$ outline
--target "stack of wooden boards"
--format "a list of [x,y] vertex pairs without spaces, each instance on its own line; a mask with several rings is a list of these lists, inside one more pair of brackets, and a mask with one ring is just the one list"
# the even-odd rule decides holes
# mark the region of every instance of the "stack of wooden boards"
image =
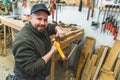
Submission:
[[101,47],[96,50],[95,55],[93,52],[95,44],[95,40],[96,41],[93,37],[88,37],[87,35],[85,42],[82,47],[80,51],[80,54],[79,59],[80,57],[78,64],[75,76],[76,78],[76,80],[117,80],[115,79],[120,80],[118,79],[117,78],[118,74],[120,71],[120,58],[118,56],[120,53],[120,40],[116,40],[113,45],[112,48],[111,48],[107,46],[101,45]]

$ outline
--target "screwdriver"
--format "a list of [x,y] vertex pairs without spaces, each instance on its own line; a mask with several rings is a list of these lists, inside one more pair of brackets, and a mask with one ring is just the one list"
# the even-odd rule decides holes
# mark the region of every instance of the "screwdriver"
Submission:
[[63,61],[66,61],[67,59],[62,50],[60,46],[60,43],[57,41],[55,41],[55,47],[57,48],[58,52],[62,58]]

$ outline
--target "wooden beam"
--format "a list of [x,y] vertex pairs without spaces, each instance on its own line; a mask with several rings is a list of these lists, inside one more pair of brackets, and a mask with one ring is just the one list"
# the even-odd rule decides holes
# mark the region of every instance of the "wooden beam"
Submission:
[[55,67],[55,55],[53,55],[52,57],[51,64],[50,75],[49,78],[50,76],[49,80],[54,80]]
[[120,40],[116,40],[114,43],[114,44],[111,49],[109,55],[108,55],[106,60],[103,66],[103,70],[104,69],[108,71],[111,71],[112,70],[116,60],[120,51]]
[[7,51],[5,50],[7,50],[6,45],[6,38],[7,40],[6,35],[7,35],[6,32],[6,25],[4,25],[4,49],[3,56],[6,56],[7,55]]
[[105,57],[108,49],[108,47],[105,47],[103,53],[101,57],[97,68],[95,74],[93,78],[93,80],[96,80],[99,72],[100,70]]
[[119,72],[120,72],[120,58],[117,58],[117,61],[114,69],[114,73],[115,79],[117,77]]
[[96,61],[96,66],[98,66],[100,59],[104,50],[105,46],[101,45],[99,49],[97,49],[96,53],[98,56],[97,63]]
[[93,53],[91,60],[91,65],[89,73],[88,71],[88,76],[86,76],[87,78],[87,80],[91,80],[92,76],[92,74],[93,74],[95,69],[97,68],[93,66],[95,65],[97,59],[97,55],[94,55]]
[[113,72],[110,71],[109,73],[109,71],[101,70],[100,77],[99,76],[98,80],[115,80],[115,78]]
[[95,55],[93,54],[91,58],[91,60],[89,56],[88,59],[84,68],[84,72],[83,70],[81,80],[90,80],[92,76],[92,71],[93,73],[94,68],[93,68],[95,64],[97,59],[97,55]]

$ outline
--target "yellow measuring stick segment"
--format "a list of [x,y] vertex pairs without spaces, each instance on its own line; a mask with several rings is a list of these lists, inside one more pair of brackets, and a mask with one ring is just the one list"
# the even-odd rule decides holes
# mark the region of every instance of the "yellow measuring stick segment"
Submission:
[[57,41],[55,41],[55,45],[58,51],[58,52],[62,58],[62,60],[66,61],[65,60],[67,59],[64,54],[61,48],[60,47],[60,43]]

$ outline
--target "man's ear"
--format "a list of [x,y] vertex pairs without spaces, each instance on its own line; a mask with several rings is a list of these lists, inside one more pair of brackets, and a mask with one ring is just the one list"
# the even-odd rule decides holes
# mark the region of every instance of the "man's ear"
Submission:
[[30,15],[28,16],[29,20],[32,19],[32,15]]

